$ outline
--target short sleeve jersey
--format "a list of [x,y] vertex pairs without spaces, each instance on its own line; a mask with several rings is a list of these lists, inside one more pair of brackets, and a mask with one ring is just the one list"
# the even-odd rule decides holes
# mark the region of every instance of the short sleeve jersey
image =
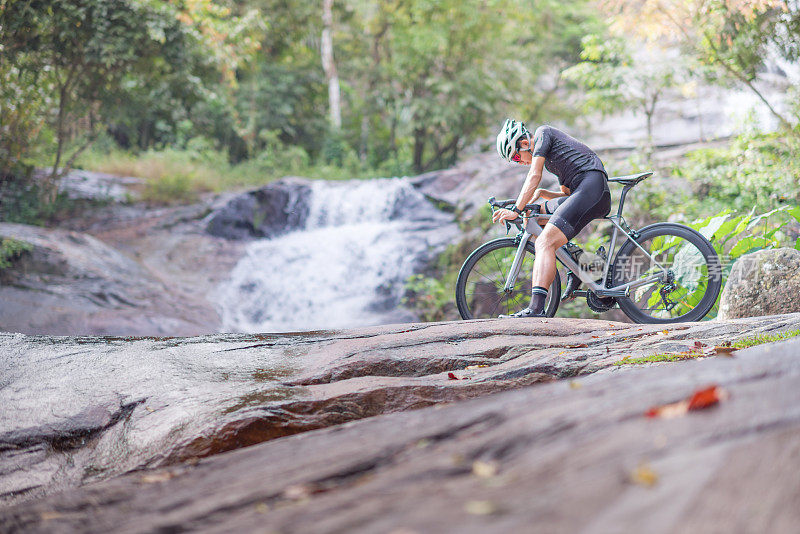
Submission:
[[557,176],[560,184],[572,190],[574,178],[585,171],[597,170],[607,174],[599,157],[583,143],[561,131],[549,125],[541,125],[534,133],[532,155],[544,157],[546,169]]

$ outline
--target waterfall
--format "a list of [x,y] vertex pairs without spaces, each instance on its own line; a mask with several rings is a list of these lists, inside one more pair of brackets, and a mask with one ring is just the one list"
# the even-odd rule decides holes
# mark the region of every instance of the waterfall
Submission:
[[222,330],[228,332],[273,332],[373,325],[414,320],[412,315],[398,307],[404,291],[405,280],[455,236],[455,227],[450,216],[437,210],[404,179],[382,179],[366,181],[329,182],[318,181],[311,184],[307,216],[302,227],[276,237],[253,242],[214,297],[221,310]]

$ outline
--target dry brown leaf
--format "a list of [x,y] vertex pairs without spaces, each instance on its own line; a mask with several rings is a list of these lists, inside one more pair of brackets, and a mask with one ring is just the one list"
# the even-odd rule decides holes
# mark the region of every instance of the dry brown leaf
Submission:
[[465,368],[468,370],[472,370],[476,369],[489,367],[489,365],[487,364],[477,364],[475,365],[470,365]]
[[498,471],[498,466],[497,462],[491,461],[482,461],[478,460],[478,461],[473,462],[472,471],[474,475],[480,478],[488,478],[492,477],[496,475]]
[[658,475],[647,463],[643,462],[629,474],[630,482],[647,487],[653,487],[658,481]]
[[454,373],[450,372],[449,372],[447,376],[448,376],[448,379],[453,380],[459,380]]
[[153,473],[142,475],[140,479],[140,483],[147,483],[145,484],[164,482],[171,479],[175,476],[172,472],[165,471],[163,472]]
[[468,514],[475,515],[491,515],[499,512],[499,508],[493,502],[484,500],[474,500],[466,502],[464,509]]
[[714,350],[717,355],[732,356],[735,351],[738,350],[737,348],[728,346],[714,346]]
[[720,401],[728,398],[727,391],[717,386],[713,385],[706,388],[696,390],[690,398],[664,405],[653,407],[645,412],[646,416],[652,418],[662,418],[667,419],[681,416],[692,410],[700,410],[715,405]]
[[573,380],[569,382],[569,385],[571,389],[579,389],[583,386],[582,385],[580,382]]

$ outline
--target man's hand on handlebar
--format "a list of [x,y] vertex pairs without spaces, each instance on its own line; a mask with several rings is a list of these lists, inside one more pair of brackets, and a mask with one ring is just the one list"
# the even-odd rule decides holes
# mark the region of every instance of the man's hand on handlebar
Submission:
[[512,221],[518,218],[520,216],[515,212],[508,209],[499,209],[493,212],[493,222],[495,223],[503,221]]

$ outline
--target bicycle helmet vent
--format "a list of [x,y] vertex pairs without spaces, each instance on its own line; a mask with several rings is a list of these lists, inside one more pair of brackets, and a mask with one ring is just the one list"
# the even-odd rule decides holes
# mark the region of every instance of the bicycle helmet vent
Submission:
[[500,132],[497,137],[497,142],[496,146],[498,154],[507,161],[511,161],[512,156],[517,150],[517,144],[520,139],[524,137],[530,141],[530,134],[524,123],[511,119],[507,119],[503,125]]

